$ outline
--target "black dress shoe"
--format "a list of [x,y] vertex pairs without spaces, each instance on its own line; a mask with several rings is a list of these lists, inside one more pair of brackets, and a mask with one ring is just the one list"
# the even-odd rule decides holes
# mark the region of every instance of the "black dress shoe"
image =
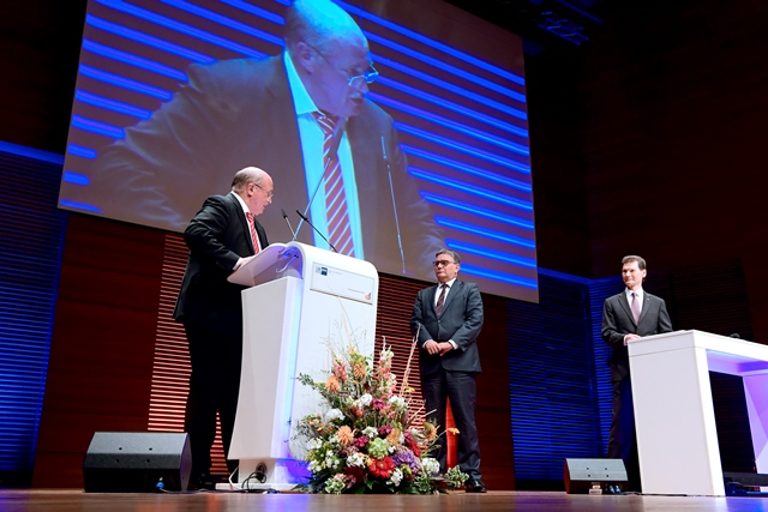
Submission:
[[469,493],[486,493],[487,489],[484,483],[479,479],[469,479],[465,484],[465,491]]

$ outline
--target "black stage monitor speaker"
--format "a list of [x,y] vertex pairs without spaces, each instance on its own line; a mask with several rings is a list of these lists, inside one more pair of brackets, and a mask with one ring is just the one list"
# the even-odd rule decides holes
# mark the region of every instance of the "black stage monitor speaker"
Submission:
[[571,458],[565,460],[564,471],[564,480],[566,493],[584,493],[593,492],[618,494],[626,487],[627,479],[627,473],[622,459],[581,459]]
[[191,454],[188,435],[184,433],[142,432],[96,432],[91,441],[84,462],[84,488],[86,492],[153,492],[160,489],[173,490],[186,490],[189,482],[191,467]]

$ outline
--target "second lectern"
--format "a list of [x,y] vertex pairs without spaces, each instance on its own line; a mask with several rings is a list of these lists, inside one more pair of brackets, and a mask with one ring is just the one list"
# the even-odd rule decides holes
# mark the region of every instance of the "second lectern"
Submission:
[[253,489],[254,475],[261,481],[260,487],[283,489],[293,487],[306,472],[300,461],[306,449],[296,435],[296,426],[305,415],[319,412],[320,396],[314,391],[301,385],[296,378],[302,373],[322,381],[330,367],[330,348],[342,349],[353,342],[363,354],[372,355],[374,347],[379,274],[371,263],[296,242],[271,245],[238,269],[228,280],[251,287],[243,291],[243,355],[240,392],[233,437],[228,457],[240,460],[238,483]]

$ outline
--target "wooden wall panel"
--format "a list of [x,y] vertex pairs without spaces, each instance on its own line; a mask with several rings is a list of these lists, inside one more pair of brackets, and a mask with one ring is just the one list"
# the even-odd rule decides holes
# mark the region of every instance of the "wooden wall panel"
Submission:
[[155,230],[71,214],[66,237],[45,399],[43,409],[33,481],[34,487],[82,487],[82,461],[94,431],[145,431],[146,427],[162,254],[162,233]]

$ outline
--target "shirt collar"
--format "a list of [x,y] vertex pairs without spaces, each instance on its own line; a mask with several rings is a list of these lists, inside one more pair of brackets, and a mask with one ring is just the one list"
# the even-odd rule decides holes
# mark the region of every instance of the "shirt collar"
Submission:
[[246,214],[250,211],[247,206],[243,198],[237,193],[233,191],[231,193],[237,200],[239,202],[242,209],[245,214]]
[[454,286],[453,285],[457,279],[456,277],[452,279],[445,283],[439,283],[437,284],[438,288],[443,284],[447,284],[449,289],[450,289]]
[[283,55],[289,85],[297,117],[303,115],[312,113],[319,110],[309,94],[298,73],[287,49]]

